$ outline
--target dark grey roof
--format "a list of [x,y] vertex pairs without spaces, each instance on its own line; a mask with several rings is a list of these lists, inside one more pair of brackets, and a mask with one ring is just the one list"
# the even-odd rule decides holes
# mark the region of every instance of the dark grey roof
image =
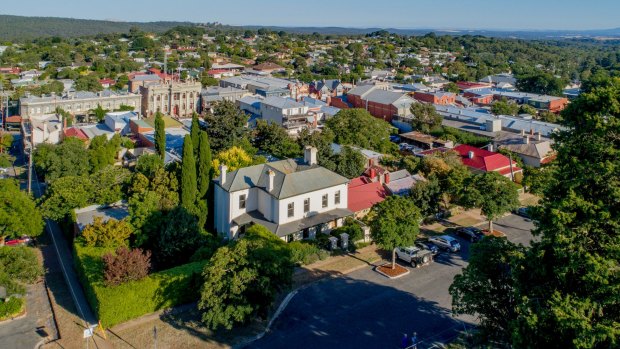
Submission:
[[[348,183],[348,179],[318,165],[311,166],[305,165],[301,160],[288,159],[279,161],[242,168],[234,172],[227,173],[225,184],[220,186],[226,191],[231,192],[257,187],[267,191],[268,177],[267,170],[271,170],[275,173],[274,182],[274,188],[269,193],[278,199],[282,199],[343,184]],[[214,181],[219,184],[219,178]]]
[[262,104],[267,105],[269,105],[280,109],[301,108],[305,106],[303,105],[290,98],[287,98],[271,96],[266,98],[262,101]]

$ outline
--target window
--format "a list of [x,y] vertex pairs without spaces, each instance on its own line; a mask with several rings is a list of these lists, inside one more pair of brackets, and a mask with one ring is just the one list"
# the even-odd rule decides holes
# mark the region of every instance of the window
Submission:
[[239,209],[245,209],[246,207],[246,196],[245,194],[241,194],[239,198]]
[[293,217],[294,215],[294,203],[289,203],[288,206],[288,217]]
[[310,198],[306,198],[304,201],[304,213],[306,213],[310,211]]
[[328,194],[326,194],[322,196],[322,207],[325,208],[328,206]]
[[337,191],[335,194],[335,203],[336,205],[340,204],[340,191]]

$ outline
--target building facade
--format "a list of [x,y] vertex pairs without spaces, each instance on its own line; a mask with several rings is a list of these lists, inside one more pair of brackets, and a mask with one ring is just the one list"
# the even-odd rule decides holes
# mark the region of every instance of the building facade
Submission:
[[140,92],[142,96],[142,114],[148,118],[158,112],[180,118],[189,117],[195,112],[200,112],[200,103],[201,83],[197,81],[187,81],[183,82],[177,81],[159,83],[140,87]]
[[225,238],[232,239],[240,237],[248,226],[255,224],[261,224],[279,237],[286,241],[305,239],[313,239],[318,233],[327,232],[342,225],[345,217],[353,215],[347,208],[348,204],[347,187],[348,179],[317,165],[316,148],[306,147],[303,161],[290,159],[242,168],[233,172],[227,172],[226,166],[222,166],[219,178],[215,179],[215,200],[218,204],[215,209],[215,225],[217,232]]
[[133,93],[119,93],[108,90],[96,93],[92,92],[81,91],[59,95],[41,96],[43,97],[32,96],[28,96],[20,98],[20,114],[24,119],[55,113],[56,108],[61,108],[65,111],[77,116],[88,114],[99,105],[104,109],[111,110],[119,109],[123,105],[133,107],[135,112],[140,112],[141,108],[141,96]]

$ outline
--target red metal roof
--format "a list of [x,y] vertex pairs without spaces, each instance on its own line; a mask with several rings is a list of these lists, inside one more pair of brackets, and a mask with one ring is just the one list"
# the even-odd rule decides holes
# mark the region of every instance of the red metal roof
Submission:
[[79,139],[86,140],[88,140],[88,136],[80,129],[75,127],[71,127],[64,131],[65,137],[75,137]]
[[[460,154],[463,164],[469,167],[477,169],[485,172],[492,171],[496,171],[505,167],[510,167],[510,160],[505,156],[499,153],[491,152],[487,150],[478,148],[468,145],[460,145],[452,149]],[[473,158],[469,158],[469,154],[470,150],[474,154]],[[513,159],[512,165],[515,167],[516,163]]]
[[385,200],[387,193],[381,182],[372,182],[368,177],[362,176],[363,177],[358,177],[351,180],[348,186],[348,209],[354,212],[358,212],[370,208],[374,205]]

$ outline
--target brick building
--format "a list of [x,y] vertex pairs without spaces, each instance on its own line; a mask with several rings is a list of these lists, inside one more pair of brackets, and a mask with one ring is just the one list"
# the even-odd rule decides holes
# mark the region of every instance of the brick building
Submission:
[[404,116],[408,114],[411,104],[416,102],[406,94],[392,91],[385,90],[378,86],[372,85],[364,85],[352,89],[347,95],[347,101],[355,108],[359,108],[367,110],[372,115],[390,122],[394,116]]

